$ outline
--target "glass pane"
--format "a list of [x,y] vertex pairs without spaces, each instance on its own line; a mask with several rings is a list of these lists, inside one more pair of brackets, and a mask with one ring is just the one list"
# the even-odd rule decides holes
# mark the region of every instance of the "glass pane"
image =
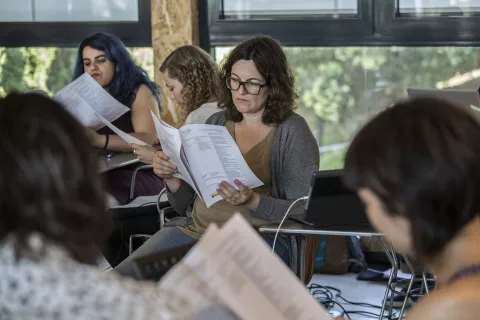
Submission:
[[480,0],[399,0],[399,7],[400,13],[405,15],[436,16],[468,16],[478,14],[480,13]]
[[83,21],[138,21],[138,0],[14,0],[0,0],[0,22],[7,22],[34,21],[43,22],[72,21],[76,22]]
[[[12,48],[8,48],[0,47],[0,96],[4,96],[7,92],[16,91],[22,92],[27,90],[38,89],[54,94],[70,82],[73,75],[73,70],[77,52],[77,48],[34,47]],[[148,74],[151,79],[153,79],[153,48],[127,48],[136,64],[143,68]]]
[[[480,84],[480,52],[479,48],[453,47],[335,47],[329,48],[313,47],[287,47],[285,50],[289,58],[300,96],[298,112],[306,119],[318,142],[321,155],[320,167],[322,170],[342,168],[346,150],[351,140],[360,127],[374,115],[396,101],[407,97],[406,88],[442,88],[477,89]],[[229,48],[216,48],[216,58],[219,63],[228,52]]]
[[40,21],[44,22],[49,21],[138,21],[138,0],[41,0],[33,0],[35,11],[35,21]]
[[[299,0],[295,1],[287,0],[223,0],[223,8],[225,19],[236,19],[240,20],[259,19],[301,18],[319,16],[330,16],[335,17],[340,15],[345,16],[353,16],[357,14],[357,0]],[[220,5],[222,4],[222,0],[220,0]]]
[[32,20],[32,7],[31,0],[14,0],[16,1],[8,0],[0,0],[0,22],[11,22],[15,21],[19,22],[30,21]]

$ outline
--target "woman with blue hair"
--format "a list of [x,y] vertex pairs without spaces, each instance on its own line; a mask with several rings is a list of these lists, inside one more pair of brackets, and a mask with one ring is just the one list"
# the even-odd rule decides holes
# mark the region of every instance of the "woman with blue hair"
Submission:
[[[149,144],[153,144],[156,139],[156,133],[150,110],[158,116],[160,111],[160,94],[158,86],[150,80],[145,71],[135,64],[121,40],[116,36],[106,33],[97,33],[85,39],[79,46],[73,79],[79,78],[85,71],[116,99],[131,110],[113,122],[116,127]],[[125,204],[128,200],[132,174],[136,164],[110,171],[106,173],[107,185],[110,193],[117,199],[120,204]],[[91,129],[86,129],[87,135],[91,143],[95,147],[112,151],[132,151],[131,146],[108,128],[105,127],[96,132]],[[141,171],[137,173],[134,196],[145,196],[157,194],[164,186],[163,180],[155,175],[152,171]]]

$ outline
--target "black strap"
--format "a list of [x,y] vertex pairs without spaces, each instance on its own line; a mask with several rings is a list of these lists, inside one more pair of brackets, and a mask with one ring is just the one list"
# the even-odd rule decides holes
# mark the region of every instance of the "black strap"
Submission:
[[109,133],[105,134],[106,140],[105,139],[105,144],[103,148],[104,149],[106,149],[109,143],[109,134],[107,134]]
[[476,264],[465,268],[461,269],[452,275],[448,281],[448,284],[450,284],[462,278],[475,274],[479,274],[480,272],[480,264]]

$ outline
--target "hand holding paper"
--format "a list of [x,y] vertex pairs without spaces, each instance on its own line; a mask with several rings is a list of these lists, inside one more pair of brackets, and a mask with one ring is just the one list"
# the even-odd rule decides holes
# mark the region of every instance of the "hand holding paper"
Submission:
[[145,146],[148,145],[148,144],[136,138],[131,135],[126,133],[119,129],[104,118],[100,115],[96,114],[99,119],[108,127],[125,141],[129,144],[136,144],[141,146]]
[[217,191],[217,187],[222,181],[226,181],[235,186],[234,179],[237,179],[250,190],[263,184],[249,168],[235,142],[225,127],[205,124],[191,124],[178,129],[172,127],[157,118],[152,111],[152,115],[156,129],[163,151],[169,157],[169,161],[177,167],[178,172],[175,176],[187,182],[203,200],[208,207],[223,199]]

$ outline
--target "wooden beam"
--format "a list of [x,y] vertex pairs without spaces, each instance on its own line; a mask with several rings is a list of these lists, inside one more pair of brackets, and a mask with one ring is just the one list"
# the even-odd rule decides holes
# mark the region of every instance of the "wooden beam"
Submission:
[[199,41],[198,20],[198,4],[197,0],[151,0],[152,42],[154,53],[154,64],[155,68],[154,79],[161,86],[163,95],[162,102],[162,119],[172,125],[177,127],[181,125],[182,121],[178,107],[168,96],[169,94],[162,75],[159,70],[161,64],[168,55],[176,48],[183,45],[191,44],[198,45]]

